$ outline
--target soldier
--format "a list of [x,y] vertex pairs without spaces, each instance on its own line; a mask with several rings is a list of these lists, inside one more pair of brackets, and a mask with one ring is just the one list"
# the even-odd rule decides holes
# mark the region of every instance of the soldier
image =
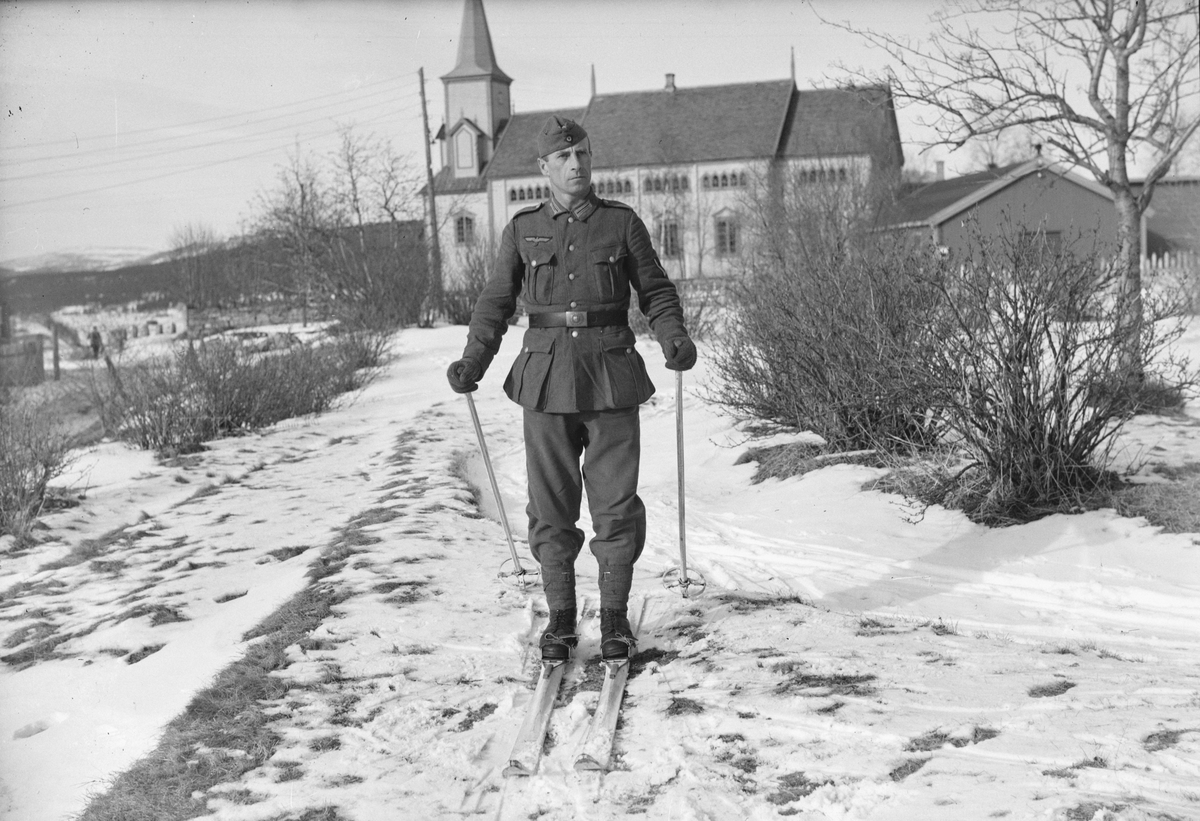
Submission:
[[523,407],[528,484],[529,545],[539,565],[551,618],[539,642],[544,660],[567,659],[576,644],[575,561],[585,542],[578,525],[582,490],[586,486],[594,533],[590,546],[599,566],[602,658],[626,658],[636,642],[626,614],[634,567],[647,537],[645,508],[637,493],[640,453],[639,405],[655,392],[627,321],[632,288],[671,369],[688,370],[698,355],[687,331],[677,292],[661,265],[644,223],[626,203],[598,199],[591,187],[591,144],[583,127],[571,120],[551,115],[537,137],[538,167],[549,182],[550,200],[519,211],[505,228],[494,268],[474,308],[463,357],[450,365],[446,376],[455,392],[473,392],[499,349],[501,339],[521,297],[530,316],[522,348],[503,386],[508,396]]

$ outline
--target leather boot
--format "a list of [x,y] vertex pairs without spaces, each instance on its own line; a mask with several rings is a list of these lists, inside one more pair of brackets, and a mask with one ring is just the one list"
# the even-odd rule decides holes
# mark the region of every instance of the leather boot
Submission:
[[603,660],[610,660],[628,658],[636,645],[636,641],[625,610],[603,608],[600,613],[601,627],[601,656]]
[[573,607],[568,609],[551,609],[548,623],[541,637],[540,645],[542,659],[546,661],[565,661],[570,659],[573,649],[577,646],[578,638],[575,632],[576,618],[576,611]]

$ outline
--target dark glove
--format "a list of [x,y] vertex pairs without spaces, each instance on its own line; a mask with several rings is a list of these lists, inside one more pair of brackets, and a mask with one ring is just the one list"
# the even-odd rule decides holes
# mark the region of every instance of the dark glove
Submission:
[[482,377],[484,372],[482,367],[475,359],[463,358],[452,363],[447,370],[447,377],[451,388],[458,393],[467,393],[475,391],[478,387],[478,382]]
[[689,370],[695,365],[697,357],[697,349],[689,337],[684,336],[667,340],[661,344],[666,361],[666,365],[668,369],[679,371]]

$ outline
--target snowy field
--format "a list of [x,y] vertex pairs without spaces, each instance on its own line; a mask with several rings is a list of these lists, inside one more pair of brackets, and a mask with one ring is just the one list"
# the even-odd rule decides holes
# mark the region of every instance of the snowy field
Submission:
[[[291,647],[287,695],[269,707],[284,741],[266,766],[208,793],[209,818],[236,821],[313,817],[377,821],[482,817],[508,819],[987,819],[1200,819],[1200,534],[1170,535],[1108,511],[1052,517],[1024,526],[992,531],[936,507],[917,520],[899,498],[860,489],[878,470],[838,465],[794,479],[751,485],[754,465],[734,465],[746,447],[727,420],[691,392],[685,398],[689,562],[708,579],[707,591],[684,600],[656,578],[678,561],[674,382],[653,342],[639,343],[660,393],[643,408],[643,496],[649,511],[650,541],[634,582],[634,613],[641,639],[615,744],[617,768],[603,777],[573,772],[574,749],[597,700],[598,596],[590,553],[580,556],[582,663],[567,676],[539,774],[507,781],[500,774],[536,677],[535,639],[545,601],[496,578],[508,550],[487,491],[465,400],[447,389],[443,370],[461,352],[464,328],[403,331],[383,375],[349,403],[321,417],[293,420],[167,465],[116,443],[103,443],[82,451],[65,483],[86,494],[82,505],[46,516],[45,544],[29,555],[0,554],[0,655],[60,639],[50,660],[0,671],[0,815],[15,821],[61,821],[82,810],[88,795],[153,748],[161,730],[218,671],[247,651],[243,635],[306,585],[305,572],[329,545],[351,543],[358,551],[344,569],[324,580],[347,598],[303,646]],[[519,344],[510,337],[476,397],[510,519],[522,527],[524,470],[519,410],[499,388]],[[1200,402],[1183,418],[1141,417],[1130,426],[1121,460],[1144,468],[1200,462]],[[452,466],[464,456],[484,490],[483,516]],[[52,571],[42,566],[90,543],[93,557]],[[703,364],[685,377],[689,392],[706,382]],[[1185,341],[1200,355],[1200,326]]]

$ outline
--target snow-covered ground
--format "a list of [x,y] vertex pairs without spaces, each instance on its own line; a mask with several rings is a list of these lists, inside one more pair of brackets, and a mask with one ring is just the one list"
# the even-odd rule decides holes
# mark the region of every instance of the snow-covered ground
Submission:
[[[307,584],[305,570],[330,544],[352,544],[357,552],[341,571],[323,580],[347,596],[283,672],[292,689],[271,708],[284,740],[268,765],[208,794],[209,817],[226,821],[293,818],[326,806],[345,819],[534,818],[769,819],[1200,818],[1200,534],[1170,535],[1108,511],[1049,518],[1024,526],[992,531],[938,508],[915,520],[898,498],[860,489],[876,469],[840,465],[788,480],[751,484],[753,465],[734,465],[745,446],[727,420],[690,391],[706,382],[703,364],[685,378],[688,564],[708,579],[707,591],[685,599],[658,580],[678,559],[674,383],[653,343],[639,343],[660,392],[643,410],[643,495],[649,511],[650,542],[635,579],[634,602],[641,640],[615,744],[617,768],[603,777],[573,772],[574,749],[599,694],[594,662],[569,673],[538,775],[507,781],[500,774],[531,690],[537,662],[530,648],[545,602],[496,578],[508,551],[486,485],[465,400],[448,391],[442,373],[462,348],[464,328],[401,332],[387,371],[352,401],[325,416],[289,421],[259,435],[217,442],[205,453],[167,465],[116,443],[102,443],[81,453],[67,482],[87,493],[82,505],[47,516],[46,543],[30,555],[0,554],[0,656],[60,638],[52,659],[0,672],[0,814],[15,821],[59,821],[76,812],[110,777],[152,749],[161,730],[218,671],[247,650],[241,636]],[[476,398],[510,520],[522,537],[524,473],[519,411],[498,387],[519,345],[510,338]],[[1139,464],[1200,462],[1200,402],[1183,418],[1137,418],[1121,458]],[[578,566],[585,602],[580,657],[598,653],[594,561],[585,549]],[[484,516],[452,466],[464,453],[484,495]],[[95,555],[57,570],[42,567],[87,544]],[[1200,326],[1185,343],[1200,354]]]

